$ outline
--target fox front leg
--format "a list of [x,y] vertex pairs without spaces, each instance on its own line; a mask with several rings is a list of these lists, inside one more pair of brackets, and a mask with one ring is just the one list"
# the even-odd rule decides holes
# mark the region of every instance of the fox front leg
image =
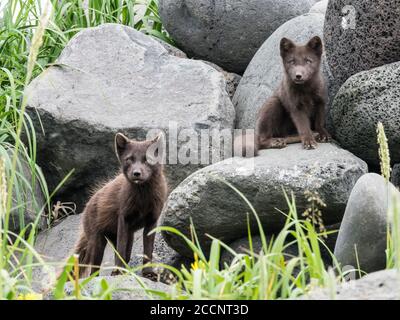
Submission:
[[[129,227],[127,222],[125,216],[121,215],[118,217],[117,240],[117,246],[116,248],[117,252],[115,256],[115,265],[120,268],[125,267],[126,263],[129,263],[130,253],[128,250],[130,242],[129,237],[134,235],[129,232]],[[121,273],[121,270],[117,269],[112,272],[112,275],[116,275]]]
[[155,233],[149,234],[157,225],[157,221],[153,221],[148,224],[145,227],[143,231],[143,263],[144,267],[142,272],[143,276],[153,280],[156,280],[156,275],[152,268],[153,267],[146,267],[146,264],[151,263],[152,261],[154,245],[155,237]]

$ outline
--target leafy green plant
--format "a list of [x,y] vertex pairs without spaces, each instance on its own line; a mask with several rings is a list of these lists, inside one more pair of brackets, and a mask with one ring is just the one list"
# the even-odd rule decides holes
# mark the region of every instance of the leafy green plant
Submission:
[[[2,118],[1,127],[3,138],[0,143],[2,156],[1,161],[0,201],[1,205],[0,214],[0,281],[0,297],[12,299],[20,296],[19,293],[32,294],[30,287],[30,280],[32,276],[32,262],[35,256],[38,261],[43,262],[38,254],[33,250],[36,228],[40,218],[42,207],[37,212],[36,220],[30,225],[24,226],[22,217],[20,224],[21,230],[18,235],[10,230],[10,220],[13,210],[13,199],[17,194],[16,199],[22,202],[16,204],[26,209],[25,203],[21,199],[26,199],[20,193],[23,184],[34,186],[36,172],[42,180],[44,190],[46,191],[45,181],[34,161],[21,141],[21,133],[24,128],[28,128],[25,116],[26,101],[22,97],[20,108],[17,108],[17,90],[10,75],[11,83],[10,91],[12,99],[5,99],[6,103],[5,110],[9,112],[10,108],[15,117],[11,119],[16,123],[10,123],[7,117]],[[30,81],[45,27],[47,22],[48,13],[44,12],[37,31],[32,39],[31,49],[28,56],[26,67],[26,74],[24,85],[26,86]],[[31,169],[32,181],[27,182],[23,180],[25,173],[17,174],[18,164],[21,154],[25,157]],[[33,188],[30,195],[35,199]],[[11,74],[3,68],[6,73]]]

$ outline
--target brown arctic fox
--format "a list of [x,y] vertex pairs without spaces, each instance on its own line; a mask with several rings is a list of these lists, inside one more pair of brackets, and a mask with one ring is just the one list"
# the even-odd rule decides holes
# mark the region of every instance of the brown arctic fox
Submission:
[[[122,268],[124,264],[120,257],[127,263],[129,262],[134,238],[134,232],[143,228],[143,248],[144,253],[143,264],[151,262],[155,236],[147,234],[155,228],[167,195],[167,185],[163,170],[163,165],[148,152],[150,147],[155,147],[161,136],[151,141],[138,141],[130,140],[119,132],[115,138],[115,147],[117,156],[121,164],[121,173],[115,178],[107,183],[93,195],[86,205],[83,214],[81,226],[81,234],[75,248],[75,253],[79,255],[79,263],[81,264],[80,273],[81,278],[98,270],[103,258],[104,251],[108,240],[113,244],[119,255],[115,254],[115,265]],[[144,268],[142,273],[146,276],[153,276],[151,268]],[[117,274],[119,270],[115,270],[112,274]]]
[[259,149],[276,148],[284,148],[289,143],[302,142],[305,149],[316,149],[317,142],[328,142],[331,138],[325,127],[325,100],[326,92],[324,80],[320,70],[323,48],[322,40],[317,36],[311,39],[306,45],[297,45],[287,38],[282,39],[280,45],[280,52],[284,69],[284,76],[280,85],[273,95],[266,101],[259,111],[256,123],[255,137],[247,136],[239,137],[247,140],[237,145],[243,150],[236,150],[243,155],[245,143],[254,143],[254,149],[256,154]]

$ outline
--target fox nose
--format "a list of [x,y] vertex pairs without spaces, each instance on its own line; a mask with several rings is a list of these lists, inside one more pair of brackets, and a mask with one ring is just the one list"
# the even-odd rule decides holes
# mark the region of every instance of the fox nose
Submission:
[[300,74],[296,74],[296,80],[302,80],[302,75]]
[[133,173],[134,176],[136,177],[140,177],[141,176],[141,172],[137,170],[136,169]]

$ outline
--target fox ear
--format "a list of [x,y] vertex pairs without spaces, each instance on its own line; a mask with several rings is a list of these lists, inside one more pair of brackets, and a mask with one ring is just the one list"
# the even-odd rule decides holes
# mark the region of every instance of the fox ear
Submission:
[[146,155],[147,161],[152,165],[158,164],[162,164],[164,155],[165,145],[164,135],[161,131],[154,139],[150,140],[151,143],[147,150]]
[[117,133],[115,137],[115,151],[118,158],[119,160],[120,158],[120,157],[126,148],[126,147],[129,142],[129,138],[128,138],[124,135],[121,133]]
[[280,48],[281,56],[284,57],[292,50],[295,46],[294,42],[289,39],[285,38],[282,38],[280,44]]
[[320,37],[319,36],[315,36],[307,43],[307,47],[311,48],[318,56],[320,56],[322,55],[323,47],[322,41]]
[[151,140],[152,145],[153,144],[157,143],[161,140],[163,139],[163,134],[161,131],[156,137]]

